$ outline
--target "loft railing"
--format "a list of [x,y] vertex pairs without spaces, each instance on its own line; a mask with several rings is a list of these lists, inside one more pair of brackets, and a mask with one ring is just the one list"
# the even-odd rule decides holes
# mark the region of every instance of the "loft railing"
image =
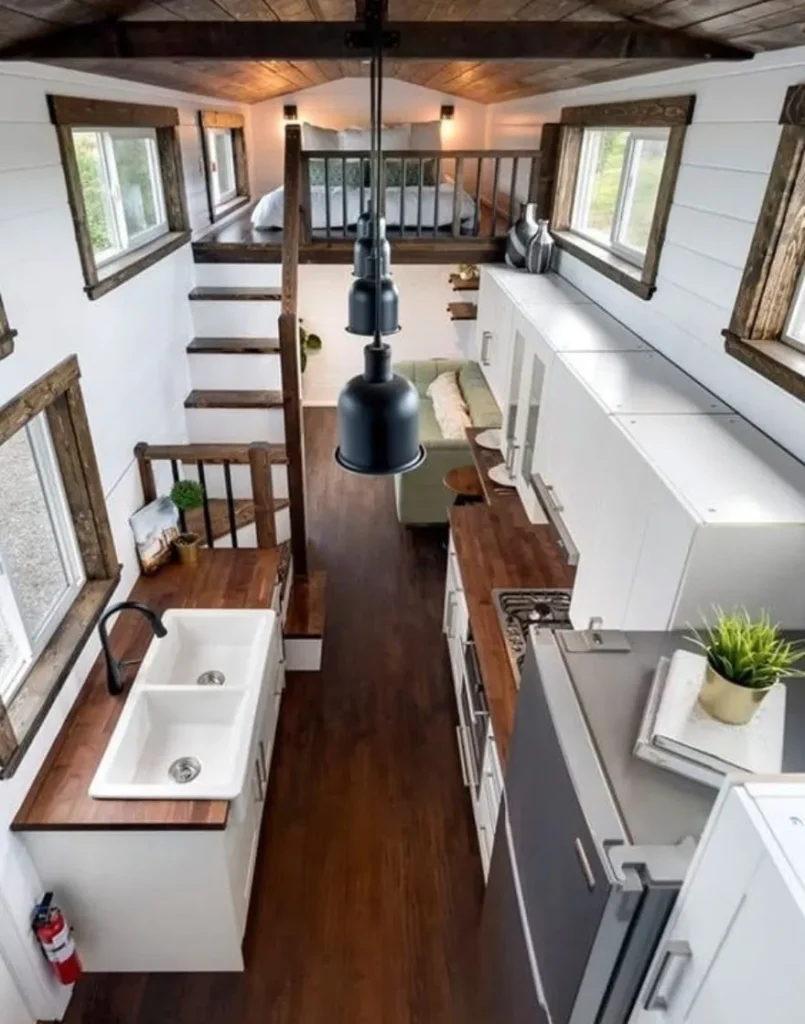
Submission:
[[[390,234],[420,238],[493,238],[503,236],[518,217],[525,202],[535,201],[538,189],[539,151],[517,150],[401,151],[386,151],[381,158],[381,213],[393,212],[396,223],[388,228]],[[354,236],[357,217],[369,208],[373,160],[371,151],[302,151],[301,217],[303,238],[313,241]]]
[[[206,444],[150,445],[143,442],[136,446],[134,452],[137,461],[145,503],[155,500],[158,492],[154,467],[154,462],[165,461],[170,463],[173,483],[180,480],[180,465],[192,465],[205,494],[199,523],[192,522],[190,530],[203,534],[207,546],[211,548],[228,532],[233,549],[238,547],[238,530],[254,521],[258,549],[276,547],[275,503],[271,473],[271,465],[284,461],[284,446],[260,442],[249,444]],[[233,490],[232,466],[248,466],[250,471],[251,499],[235,499]],[[206,467],[222,466],[226,506],[220,506],[221,499],[211,499],[208,494]],[[213,509],[213,502],[216,509],[225,508],[226,530],[216,528],[221,514]],[[188,532],[188,518],[185,512],[179,511],[181,532]]]

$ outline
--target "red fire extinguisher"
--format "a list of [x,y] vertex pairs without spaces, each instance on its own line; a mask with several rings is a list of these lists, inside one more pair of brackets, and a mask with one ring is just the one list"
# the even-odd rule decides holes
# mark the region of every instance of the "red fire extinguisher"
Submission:
[[52,903],[53,893],[47,891],[34,909],[32,927],[45,956],[51,965],[60,983],[64,985],[71,985],[77,981],[82,973],[81,963],[68,924],[62,911]]

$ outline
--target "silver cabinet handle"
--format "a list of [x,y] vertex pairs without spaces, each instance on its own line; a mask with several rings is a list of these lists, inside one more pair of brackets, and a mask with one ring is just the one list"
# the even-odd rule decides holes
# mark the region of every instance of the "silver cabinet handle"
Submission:
[[545,482],[540,473],[534,473],[531,478],[532,487],[548,518],[559,536],[559,540],[566,553],[568,566],[577,566],[579,559],[579,552],[561,515],[562,507],[556,500],[552,487]]
[[462,728],[460,725],[455,727],[456,731],[456,736],[459,754],[462,778],[463,783],[466,788],[470,788],[470,783],[465,760],[462,733]]
[[686,969],[692,959],[692,949],[686,940],[671,940],[666,945],[653,978],[651,982],[644,1006],[645,1010],[655,1010],[666,1011],[670,1009],[672,1001]]
[[453,623],[455,607],[455,591],[451,590],[448,594],[447,601],[445,632],[448,637],[452,639],[453,637]]
[[555,511],[559,513],[564,512],[564,507],[556,497],[555,487],[553,485],[545,484],[546,488],[552,505]]
[[592,892],[595,887],[595,878],[591,866],[581,839],[577,837],[574,842],[574,847],[581,871],[584,877],[588,890]]
[[263,781],[261,775],[261,766],[259,758],[255,758],[257,792],[257,796],[255,802],[262,803],[264,799]]
[[491,364],[488,358],[488,347],[492,337],[492,332],[488,331],[483,331],[481,337],[480,361],[482,365],[487,366]]
[[262,779],[263,785],[267,787],[268,779],[268,770],[266,752],[263,740],[261,739],[258,744],[260,756],[259,761],[262,765]]
[[506,464],[508,476],[510,477],[514,476],[514,458],[520,446],[516,444],[510,444]]

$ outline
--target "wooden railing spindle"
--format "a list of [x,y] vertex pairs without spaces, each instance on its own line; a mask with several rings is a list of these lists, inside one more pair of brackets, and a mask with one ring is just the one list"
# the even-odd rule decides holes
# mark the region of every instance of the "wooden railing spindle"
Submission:
[[141,442],[135,446],[135,453],[140,477],[144,500],[146,504],[155,500],[157,496],[156,484],[154,475],[153,466],[147,455],[147,443]]
[[441,158],[436,158],[436,171],[435,175],[436,181],[434,197],[434,211],[433,232],[436,236],[439,231],[439,215],[440,195],[441,173]]
[[407,161],[404,156],[401,163],[400,207],[400,234],[404,237],[405,227],[405,213],[407,170]]
[[418,182],[417,205],[417,237],[422,237],[422,195],[424,175],[424,160],[420,156],[418,164]]
[[[173,482],[177,483],[180,478],[179,470],[177,461],[175,459],[171,459],[170,463]],[[186,517],[185,512],[181,509],[179,509],[179,519],[180,529],[182,533],[187,533],[187,528]]]
[[324,173],[325,193],[324,197],[325,219],[325,235],[328,240],[331,234],[330,202],[329,167],[329,159],[325,157],[324,164]]
[[249,455],[257,544],[258,548],[273,548],[276,544],[276,531],[274,515],[273,482],[272,483],[270,452],[268,444],[264,442],[258,442],[249,446]]
[[519,158],[515,157],[512,162],[512,170],[510,182],[509,197],[509,212],[507,228],[511,228],[514,222],[515,218],[516,188],[517,177]]
[[483,166],[483,157],[479,156],[477,162],[477,176],[475,194],[475,205],[473,225],[473,235],[478,235],[480,232],[480,208]]
[[457,156],[455,164],[455,175],[453,199],[453,237],[459,237],[461,232],[461,214],[463,195],[464,159]]
[[496,229],[497,217],[497,205],[500,167],[500,157],[494,157],[494,171],[493,175],[491,224],[489,233],[490,237],[494,237]]
[[347,190],[347,162],[345,157],[341,157],[342,177],[342,232],[345,237],[347,233],[348,223]]

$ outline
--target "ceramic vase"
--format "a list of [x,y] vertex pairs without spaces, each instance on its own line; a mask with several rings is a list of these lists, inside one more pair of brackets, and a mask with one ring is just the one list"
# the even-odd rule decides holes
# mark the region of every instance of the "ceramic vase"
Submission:
[[745,725],[751,720],[765,698],[776,684],[760,689],[741,686],[721,675],[708,662],[699,698],[699,704],[710,716],[724,723],[735,725]]
[[540,228],[536,215],[537,209],[536,203],[525,203],[518,219],[507,232],[505,252],[505,260],[508,265],[517,269],[526,269],[526,257],[530,241],[538,235]]
[[547,220],[538,220],[539,231],[529,241],[526,253],[526,268],[529,273],[542,274],[548,272],[550,268],[554,244],[549,228]]

